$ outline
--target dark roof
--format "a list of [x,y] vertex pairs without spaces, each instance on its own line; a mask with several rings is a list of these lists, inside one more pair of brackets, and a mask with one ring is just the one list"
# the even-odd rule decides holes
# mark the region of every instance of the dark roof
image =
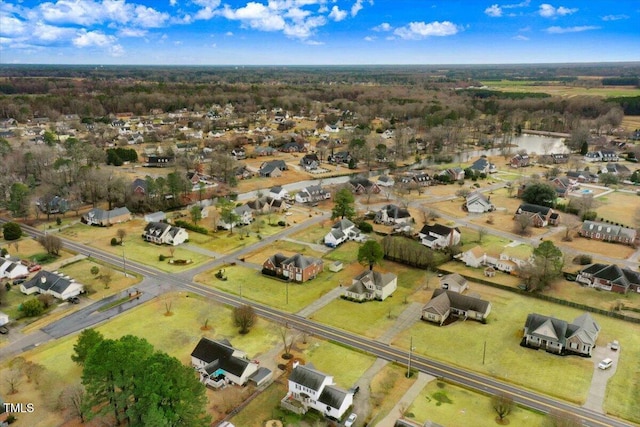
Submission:
[[489,166],[489,161],[485,158],[487,157],[482,157],[473,162],[469,169],[482,171],[485,169]]
[[295,368],[294,368],[289,377],[289,380],[310,389],[318,392],[321,386],[327,377],[328,376],[314,369],[304,365],[299,365]]
[[146,235],[150,235],[156,237],[158,237],[162,235],[167,229],[171,227],[169,224],[160,222],[149,222],[145,228],[144,232]]
[[207,368],[213,372],[219,368],[238,377],[242,376],[243,373],[250,361],[233,356],[234,350],[228,341],[215,341],[203,337],[192,352],[191,356],[204,362],[207,363]]
[[[566,321],[538,314],[532,313],[528,315],[525,324],[525,334],[534,335],[544,338],[551,338],[556,341],[561,343],[564,345],[566,339],[568,324]],[[545,334],[535,333],[535,331],[542,327],[546,323],[548,327]]]
[[36,287],[44,291],[51,291],[61,294],[72,284],[72,280],[61,275],[50,272],[49,271],[41,270],[31,279],[23,284],[25,289]]
[[545,216],[548,214],[551,208],[539,205],[531,204],[527,204],[525,203],[520,205],[517,211],[517,213],[525,212],[530,213],[536,213]]
[[443,289],[435,289],[432,298],[432,300],[443,294],[445,294],[449,300],[451,307],[462,310],[471,310],[482,313],[486,313],[490,305],[490,302],[472,296],[464,295],[451,291]]
[[445,226],[441,224],[435,224],[433,225],[424,225],[420,232],[422,234],[428,235],[430,233],[434,233],[440,236],[448,236],[453,230],[460,231],[456,228],[453,228]]
[[348,393],[348,392],[337,387],[332,385],[328,385],[324,387],[324,388],[318,400],[319,402],[327,405],[333,408],[339,409]]
[[358,187],[359,185],[365,188],[368,188],[374,185],[374,183],[368,179],[366,178],[352,178],[348,183],[354,187]]
[[392,204],[389,204],[382,207],[380,211],[386,211],[388,217],[396,219],[403,218],[407,218],[411,217],[411,216],[408,210]]

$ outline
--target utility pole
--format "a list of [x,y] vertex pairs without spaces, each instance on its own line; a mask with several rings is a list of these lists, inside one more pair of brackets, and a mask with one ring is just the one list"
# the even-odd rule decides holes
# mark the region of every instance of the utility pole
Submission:
[[482,362],[483,366],[485,364],[486,348],[486,340],[484,341],[483,352],[483,358]]
[[412,358],[413,344],[412,345],[413,339],[411,335],[410,340],[409,355],[408,359],[407,378],[410,378],[411,374],[411,362]]

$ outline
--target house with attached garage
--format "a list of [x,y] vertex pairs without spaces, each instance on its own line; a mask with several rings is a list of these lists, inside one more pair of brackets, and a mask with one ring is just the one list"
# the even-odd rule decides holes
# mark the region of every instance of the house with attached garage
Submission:
[[288,191],[281,186],[275,186],[270,189],[268,196],[269,197],[276,200],[281,200],[289,198],[289,194]]
[[420,242],[424,245],[432,249],[441,249],[457,245],[460,241],[461,235],[460,231],[457,227],[455,228],[448,227],[440,224],[436,224],[432,225],[424,225],[420,232],[418,237]]
[[352,279],[352,284],[346,290],[344,294],[345,298],[358,301],[378,300],[383,301],[397,289],[397,276],[392,273],[381,273],[377,271],[369,270],[365,270]]
[[382,207],[375,215],[374,222],[381,224],[395,225],[400,224],[407,224],[413,222],[413,220],[408,210],[393,204],[389,204]]
[[640,273],[627,268],[618,266],[614,264],[610,265],[597,263],[589,266],[580,271],[576,278],[577,282],[582,283],[588,286],[603,290],[611,291],[624,294],[630,291],[640,293]]
[[467,195],[465,204],[464,206],[468,212],[473,213],[482,213],[494,211],[496,209],[494,205],[490,202],[490,199],[479,192],[474,192]]
[[441,289],[443,289],[462,294],[468,289],[468,282],[466,278],[457,273],[451,273],[444,276],[440,278],[440,285]]
[[29,273],[29,268],[19,260],[15,258],[10,258],[8,255],[4,258],[0,258],[0,278],[5,278],[11,280],[20,278],[27,277]]
[[282,175],[282,172],[288,170],[286,163],[282,160],[273,160],[266,162],[262,163],[259,170],[260,177],[278,177]]
[[379,186],[375,183],[366,178],[352,178],[349,182],[352,191],[356,194],[378,194],[381,190]]
[[481,156],[480,158],[473,162],[473,164],[468,168],[479,173],[486,173],[484,174],[496,173],[497,171],[496,165],[490,162],[489,161],[486,156]]
[[569,193],[577,190],[579,186],[577,182],[566,176],[562,177],[556,177],[550,180],[550,185],[556,190],[557,196],[562,198],[566,197]]
[[462,168],[458,167],[453,167],[455,168],[449,168],[441,172],[440,175],[444,175],[449,176],[449,177],[452,182],[464,180],[465,176],[464,170]]
[[313,185],[302,189],[295,196],[294,200],[298,203],[316,203],[321,201],[331,199],[331,193],[323,188],[319,185]]
[[249,381],[253,381],[259,386],[270,380],[272,376],[271,371],[265,368],[261,368],[258,363],[249,359],[245,352],[234,348],[228,340],[214,340],[202,337],[191,354],[191,363],[200,375],[201,382],[214,388],[220,388],[226,385],[231,384],[242,386],[246,385]]
[[601,150],[597,151],[587,152],[583,159],[587,162],[611,162],[611,161],[615,162],[619,161],[619,157],[614,151],[610,150]]
[[531,224],[535,227],[545,227],[548,225],[557,225],[559,222],[559,215],[554,212],[552,208],[539,205],[529,204],[521,204],[516,211],[515,216],[525,215],[531,218]]
[[638,236],[636,230],[622,226],[601,222],[586,220],[579,231],[579,235],[587,238],[600,240],[608,242],[621,243],[629,245],[634,245]]
[[149,222],[145,228],[142,237],[145,241],[152,242],[158,244],[164,244],[174,246],[184,243],[189,237],[188,233],[185,229],[161,222]]
[[327,417],[338,420],[344,417],[347,411],[353,404],[354,392],[345,390],[335,385],[333,377],[317,370],[311,363],[303,365],[296,361],[293,365],[293,369],[288,379],[288,391],[286,395],[281,401],[281,408],[300,414],[305,414],[309,409],[313,409]]
[[304,170],[309,171],[315,170],[319,167],[320,163],[320,161],[317,155],[318,154],[313,153],[311,154],[305,154],[300,161],[300,165]]
[[125,207],[121,207],[110,210],[106,210],[98,208],[93,208],[82,216],[81,221],[88,225],[109,226],[128,221],[132,219],[131,212]]
[[533,313],[528,315],[524,328],[524,332],[521,345],[527,347],[537,349],[542,349],[552,353],[561,354],[573,354],[590,357],[600,331],[600,327],[588,313],[583,314],[570,323],[560,319]]
[[314,278],[323,271],[323,261],[322,259],[296,254],[292,256],[286,256],[280,253],[276,253],[265,260],[263,264],[262,273],[269,276],[273,276],[300,283],[303,283]]
[[233,211],[236,216],[236,221],[231,222],[227,222],[222,218],[219,219],[216,226],[220,229],[230,230],[238,226],[249,225],[254,220],[253,216],[253,212],[251,208],[248,204],[243,204],[245,205],[238,206],[233,209]]
[[60,273],[41,270],[34,277],[20,285],[20,289],[23,294],[30,295],[35,293],[42,294],[49,294],[58,299],[63,300],[67,300],[84,292],[84,286],[76,282],[72,279]]
[[348,240],[361,240],[361,233],[354,223],[347,219],[342,219],[334,224],[329,232],[325,235],[324,240],[325,245],[331,247],[335,247]]
[[442,325],[451,315],[465,320],[470,319],[484,322],[490,313],[491,309],[491,303],[473,296],[463,295],[449,290],[441,289],[435,289],[431,299],[422,309],[422,320]]
[[524,153],[522,154],[517,154],[511,158],[510,162],[510,166],[516,168],[524,167],[529,166],[531,160],[528,154]]

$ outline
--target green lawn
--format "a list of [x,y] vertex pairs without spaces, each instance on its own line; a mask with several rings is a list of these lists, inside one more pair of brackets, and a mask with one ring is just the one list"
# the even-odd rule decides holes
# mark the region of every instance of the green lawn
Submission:
[[[253,427],[264,427],[266,421],[273,419],[280,419],[280,417],[288,417],[287,413],[279,408],[280,401],[288,392],[286,383],[274,382],[268,388],[263,391],[254,399],[237,415],[233,417],[230,421],[234,426]],[[294,416],[291,414],[292,421],[299,421],[300,417]]]
[[[577,357],[561,357],[543,352],[520,347],[523,326],[528,313],[539,313],[570,321],[581,315],[581,311],[477,284],[473,284],[472,291],[492,303],[492,310],[487,324],[471,321],[457,322],[445,327],[441,327],[421,321],[399,335],[392,344],[401,348],[408,348],[411,336],[417,352],[436,359],[450,363],[564,399],[581,405],[586,398],[593,372],[593,360]],[[637,394],[639,383],[633,378],[637,369],[637,360],[640,353],[640,326],[600,316],[593,315],[602,328],[596,345],[603,346],[614,339],[625,337],[628,358],[620,362],[616,382],[622,382]],[[624,413],[626,405],[638,405],[628,403],[628,387],[624,395],[611,392],[608,397],[611,407],[616,407],[616,414]],[[486,357],[483,364],[483,347],[486,341]],[[563,387],[550,387],[549,384],[563,384]]]
[[477,230],[466,227],[460,227],[461,235],[461,241],[463,244],[461,250],[465,251],[479,245],[486,248],[495,247],[503,248],[512,241],[511,240],[491,234],[491,233],[487,226],[487,232],[482,238],[482,243],[478,242],[479,235]]
[[[347,269],[337,273],[328,272],[328,268],[316,278],[302,284],[296,283],[289,283],[265,276],[256,270],[240,266],[226,267],[225,269],[228,280],[224,281],[218,279],[214,276],[218,269],[212,270],[198,275],[195,280],[201,283],[212,286],[229,293],[241,296],[246,299],[282,309],[289,312],[296,312],[308,305],[332,289],[339,285],[340,281],[346,282],[351,280]],[[288,287],[288,304],[286,304]]]
[[[380,336],[395,323],[396,319],[407,307],[406,302],[413,302],[412,296],[417,289],[424,285],[425,273],[420,270],[408,268],[396,263],[385,261],[383,266],[378,268],[385,271],[392,271],[398,275],[398,289],[384,301],[371,301],[360,303],[339,299],[333,301],[313,314],[311,318],[319,322],[354,332],[372,338],[376,338]],[[357,321],[354,321],[354,312],[357,312]],[[350,281],[345,286],[351,283]]]
[[[493,427],[497,425],[495,420],[496,414],[491,405],[491,397],[443,382],[435,380],[427,384],[407,410],[407,417],[421,423],[431,421],[445,426],[460,427],[472,426],[479,427]],[[507,417],[510,425],[519,426],[541,426],[546,419],[544,415],[517,407],[514,407],[513,411]]]
[[333,223],[330,221],[326,221],[324,222],[305,229],[291,236],[294,239],[306,242],[313,243],[323,244],[324,240],[324,236],[329,232]]
[[640,206],[640,198],[638,195],[620,192],[614,192],[595,199],[599,205],[596,210],[597,214],[597,219],[603,218],[610,221],[628,226],[633,227],[633,213],[638,206]]
[[341,387],[347,389],[353,386],[366,370],[372,365],[376,358],[367,354],[352,350],[344,346],[327,341],[318,341],[313,342],[304,352],[305,363],[312,363],[317,370],[333,376],[336,384]]
[[640,325],[635,325],[626,329],[618,328],[608,333],[609,339],[619,339],[621,346],[621,351],[616,372],[614,376],[609,381],[604,406],[605,412],[622,418],[640,424],[640,400],[637,398],[640,393]]
[[341,261],[344,263],[349,263],[357,260],[357,255],[360,244],[351,240],[340,245],[324,256],[324,258],[333,261]]
[[[98,300],[122,290],[130,287],[141,281],[140,277],[128,273],[126,278],[121,270],[121,266],[116,267],[95,262],[94,260],[85,259],[71,264],[58,269],[63,273],[74,279],[76,282],[80,283],[93,290],[89,295],[92,300]],[[109,289],[105,289],[104,283],[98,278],[106,272],[111,272],[112,281],[109,285]],[[91,272],[92,267],[98,267],[99,271],[97,275],[93,275]]]

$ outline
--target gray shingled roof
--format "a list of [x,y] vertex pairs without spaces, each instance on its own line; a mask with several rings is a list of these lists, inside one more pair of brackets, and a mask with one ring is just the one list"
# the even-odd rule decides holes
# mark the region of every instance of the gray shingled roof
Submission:
[[295,368],[294,368],[289,377],[289,380],[310,389],[315,391],[319,391],[320,387],[327,377],[327,375],[307,366],[303,365],[299,365]]

